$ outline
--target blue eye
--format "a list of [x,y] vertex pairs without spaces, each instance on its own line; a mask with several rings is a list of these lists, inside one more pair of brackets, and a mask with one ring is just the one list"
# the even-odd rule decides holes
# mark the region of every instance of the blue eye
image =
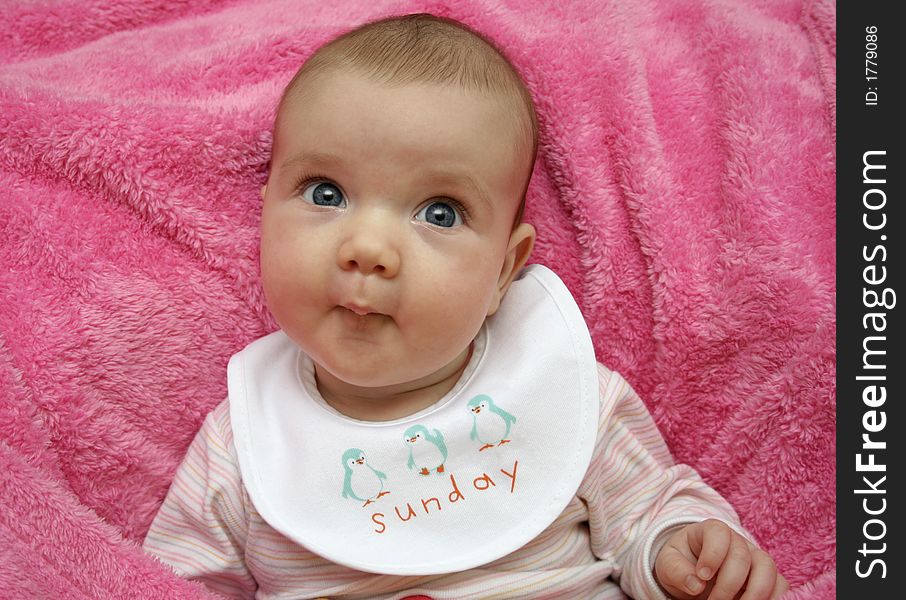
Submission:
[[306,200],[316,205],[342,208],[346,206],[346,200],[341,190],[335,185],[329,182],[313,182],[303,188],[302,197]]
[[432,202],[419,211],[416,215],[416,220],[422,220],[438,227],[451,228],[462,224],[463,220],[460,212],[450,204],[446,202]]

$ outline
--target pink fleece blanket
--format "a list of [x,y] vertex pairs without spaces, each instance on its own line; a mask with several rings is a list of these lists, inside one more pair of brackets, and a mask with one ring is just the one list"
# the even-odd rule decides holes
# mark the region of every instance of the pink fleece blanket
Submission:
[[258,190],[267,176],[272,113],[281,88],[315,47],[343,30],[380,15],[425,11],[459,18],[491,36],[509,51],[537,99],[541,125],[540,151],[526,211],[540,233],[533,261],[549,265],[567,282],[585,313],[600,361],[622,372],[645,399],[677,459],[691,464],[737,508],[744,524],[773,556],[793,587],[792,598],[834,597],[835,507],[835,5],[831,0],[502,2],[370,0],[336,4],[317,0],[67,0],[0,3],[0,493],[0,590],[14,598],[207,598],[206,590],[173,576],[138,547],[205,412],[225,397],[228,356],[275,327],[262,302],[257,263]]

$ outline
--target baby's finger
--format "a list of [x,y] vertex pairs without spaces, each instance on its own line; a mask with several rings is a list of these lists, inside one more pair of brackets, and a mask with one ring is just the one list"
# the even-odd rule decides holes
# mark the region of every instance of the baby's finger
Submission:
[[751,551],[751,563],[744,593],[739,600],[770,600],[773,595],[778,574],[772,558],[762,550],[754,548]]
[[770,597],[771,600],[779,600],[789,589],[789,585],[785,578],[778,572],[775,582],[775,586],[773,591]]
[[704,589],[705,583],[695,576],[695,564],[674,547],[667,545],[661,551],[655,564],[655,572],[659,583],[673,595],[678,595],[677,592],[683,592],[691,597],[699,595]]
[[690,548],[697,557],[696,572],[697,576],[706,581],[711,579],[721,566],[730,548],[733,531],[724,523],[714,519],[708,519],[689,528],[688,540]]
[[730,547],[722,564],[715,580],[713,589],[708,597],[709,600],[732,600],[743,587],[749,574],[751,562],[751,554],[748,542],[738,535],[732,535],[730,543]]

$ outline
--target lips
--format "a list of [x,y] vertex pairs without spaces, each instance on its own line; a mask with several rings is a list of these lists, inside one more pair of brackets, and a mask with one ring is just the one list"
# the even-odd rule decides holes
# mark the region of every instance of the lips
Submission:
[[348,285],[342,285],[338,280],[326,293],[331,313],[337,317],[347,333],[352,332],[371,335],[381,329],[389,322],[393,321],[393,316],[386,311],[393,311],[391,300],[378,291],[353,282]]
[[377,306],[371,303],[356,301],[345,301],[337,303],[337,307],[340,308],[350,316],[361,319],[368,317],[390,317],[390,315],[384,312]]
[[354,302],[348,302],[340,305],[341,307],[346,309],[360,316],[364,316],[370,314],[381,314],[368,305]]
[[348,334],[351,333],[371,336],[383,328],[386,323],[393,318],[385,314],[378,311],[371,305],[353,302],[346,302],[336,305],[335,310],[339,312],[340,320]]

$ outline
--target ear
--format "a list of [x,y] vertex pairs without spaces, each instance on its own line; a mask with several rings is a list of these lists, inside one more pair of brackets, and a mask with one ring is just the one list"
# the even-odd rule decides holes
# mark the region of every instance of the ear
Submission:
[[266,192],[267,188],[267,184],[265,183],[262,187],[260,192],[262,201],[265,199]]
[[536,237],[535,227],[527,223],[520,223],[511,233],[509,241],[494,296],[488,310],[487,316],[493,315],[497,310],[511,283],[525,264],[531,253]]

